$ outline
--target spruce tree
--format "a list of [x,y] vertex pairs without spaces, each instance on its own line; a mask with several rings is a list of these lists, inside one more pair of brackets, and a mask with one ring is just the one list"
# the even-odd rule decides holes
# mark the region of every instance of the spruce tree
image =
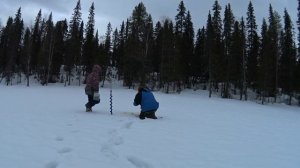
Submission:
[[265,19],[263,19],[263,21],[261,29],[261,45],[259,59],[258,63],[259,67],[258,71],[259,73],[259,92],[261,99],[263,105],[265,101],[265,97],[268,96],[267,91],[267,77],[269,74],[267,70],[268,70],[268,61],[267,57],[269,56],[270,49],[269,51],[269,45],[270,41],[268,31],[268,26]]
[[104,45],[106,54],[107,56],[105,57],[109,58],[106,60],[110,62],[107,62],[104,64],[108,66],[111,65],[112,58],[111,57],[112,41],[112,28],[111,23],[108,23],[105,35],[105,41]]
[[162,50],[163,32],[163,27],[160,21],[158,21],[155,26],[154,33],[154,38],[153,55],[153,61],[152,59],[153,70],[156,72],[160,72],[160,67],[162,54]]
[[283,37],[282,54],[280,60],[280,86],[282,90],[283,93],[288,95],[289,97],[288,104],[291,105],[292,95],[293,97],[293,92],[295,89],[293,83],[294,78],[295,80],[296,57],[296,53],[293,42],[293,28],[291,19],[286,9],[285,8],[284,15],[284,28]]
[[[154,33],[152,16],[149,14],[146,19],[145,34],[146,37],[145,38],[144,51],[145,49],[145,58],[146,58],[144,66],[144,71],[146,75],[144,80],[147,84],[149,82],[153,79],[152,76],[154,75],[150,74],[154,71],[153,68],[153,64],[152,64],[154,59],[153,50],[154,37],[153,36]],[[154,87],[154,84],[153,83],[152,88]],[[155,83],[155,81],[153,81],[151,82]]]
[[192,60],[194,52],[194,36],[195,38],[193,24],[191,16],[190,11],[188,11],[186,17],[184,26],[183,41],[183,53],[186,53],[184,54],[183,54],[180,62],[185,63],[183,64],[184,74],[184,81],[188,88],[191,88],[191,83],[190,78],[192,75],[192,71],[191,67],[194,66]]
[[87,21],[85,32],[85,39],[83,45],[83,62],[84,68],[87,73],[91,72],[93,65],[95,62],[96,52],[97,48],[95,48],[94,41],[94,31],[95,21],[94,17],[95,13],[94,14],[95,7],[94,9],[94,4],[93,2],[89,10],[88,23]]
[[66,77],[65,86],[66,84],[70,85],[71,83],[71,78],[74,74],[72,73],[74,66],[75,65],[79,65],[81,61],[81,53],[82,47],[81,45],[82,41],[81,32],[83,28],[83,25],[81,17],[81,7],[80,0],[78,0],[70,21],[68,34],[67,41],[67,47],[65,60],[64,65],[65,63],[65,71],[67,72]]
[[212,18],[210,11],[209,11],[206,28],[206,37],[205,42],[206,40],[205,47],[205,54],[208,59],[208,68],[209,78],[208,82],[209,88],[209,97],[211,97],[213,89],[213,86],[216,80],[216,74],[215,70],[217,65],[215,60],[216,56],[216,51],[214,48],[215,45],[216,47],[216,38],[215,29],[213,25]]
[[[112,30],[111,23],[108,23],[106,33],[105,35],[104,46],[103,45],[104,49],[103,62],[102,61],[103,68],[102,70],[105,75],[106,73],[107,74],[108,67],[111,66],[112,66],[112,49],[111,51],[112,47]],[[103,83],[105,81],[106,77],[106,75],[104,77]]]
[[257,26],[254,12],[254,8],[251,1],[250,1],[248,6],[247,17],[247,22],[246,26],[247,32],[247,46],[246,50],[247,60],[247,80],[248,84],[252,89],[256,89],[257,87],[258,77],[257,79],[258,73],[258,66],[259,38],[257,32]]
[[268,64],[266,71],[268,72],[267,81],[266,89],[269,97],[274,97],[274,101],[276,102],[278,83],[278,70],[279,50],[279,36],[280,22],[278,13],[274,11],[273,10],[272,6],[270,4],[269,11],[269,26],[268,30],[269,42],[269,53],[266,58],[266,60]]
[[22,52],[22,67],[23,71],[26,76],[27,84],[28,87],[30,83],[29,79],[30,73],[31,52],[32,43],[31,38],[31,32],[29,28],[26,28],[25,32],[23,45]]
[[242,79],[242,70],[243,52],[242,39],[242,35],[241,24],[237,21],[235,21],[234,25],[234,29],[232,35],[232,41],[230,47],[230,54],[231,58],[230,63],[230,70],[229,68],[230,76],[230,83],[232,83],[234,87],[234,94],[237,94],[237,89],[241,91],[240,92],[243,90]]
[[120,30],[118,34],[119,34],[119,41],[118,43],[119,45],[117,49],[118,52],[116,60],[116,66],[118,70],[118,73],[119,79],[122,78],[123,78],[124,72],[123,73],[124,61],[125,45],[126,38],[125,33],[125,25],[124,20],[121,25]]
[[[298,36],[298,43],[297,48],[298,46],[297,61],[296,72],[296,76],[299,77],[300,75],[300,0],[298,0],[298,6],[297,10],[298,10],[297,16],[297,20]],[[300,90],[300,79],[298,78],[297,77],[294,81],[294,85],[296,86],[296,89],[299,94]],[[300,96],[298,96],[299,104],[300,106]]]
[[163,24],[162,35],[162,46],[161,50],[162,54],[161,54],[160,75],[160,87],[163,87],[165,92],[169,93],[171,89],[171,86],[173,91],[175,90],[176,86],[174,82],[177,78],[175,68],[176,70],[176,58],[174,57],[175,51],[174,44],[175,46],[175,36],[173,31],[174,27],[172,20],[166,19]]
[[298,58],[300,58],[300,0],[298,0],[298,4],[297,11],[298,9],[297,18],[298,16],[297,21],[298,35]]
[[[135,83],[142,83],[142,84],[146,82],[146,78],[148,74],[146,74],[146,63],[150,60],[148,60],[148,48],[150,36],[151,29],[149,29],[149,17],[150,17],[146,10],[146,8],[141,1],[134,9],[131,17],[128,21],[126,33],[125,33],[127,38],[126,43],[126,48],[124,58],[124,85],[131,87]],[[134,68],[131,67],[134,65]]]
[[47,85],[49,81],[52,82],[52,75],[51,71],[52,65],[53,52],[54,48],[54,25],[52,19],[52,14],[51,12],[48,19],[45,23],[45,28],[43,33],[42,42],[42,46],[40,54],[40,66],[39,64],[40,76],[41,84],[45,84]]
[[247,90],[248,90],[246,74],[247,70],[246,63],[247,63],[246,56],[246,34],[245,29],[246,31],[245,24],[243,17],[242,16],[241,23],[241,27],[240,25],[241,31],[241,42],[240,42],[242,53],[241,52],[242,60],[242,65],[241,70],[242,76],[241,74],[242,87],[240,93],[240,100],[242,100],[244,94],[244,99],[246,100],[248,99],[248,95]]
[[0,68],[1,78],[5,77],[5,68],[7,64],[8,60],[8,47],[7,49],[8,43],[11,39],[10,32],[12,31],[13,23],[13,18],[11,17],[9,17],[7,21],[6,25],[2,30],[0,45]]
[[211,29],[208,33],[212,35],[212,41],[208,43],[212,43],[209,47],[213,48],[212,54],[210,56],[210,69],[209,67],[210,73],[210,95],[211,95],[212,88],[213,89],[217,91],[219,90],[219,86],[218,85],[219,83],[224,81],[224,72],[222,68],[223,66],[224,68],[223,45],[222,32],[223,32],[221,16],[220,14],[222,9],[217,0],[216,0],[213,6],[213,15],[211,18]]
[[66,47],[66,40],[68,28],[67,21],[66,19],[64,20],[59,21],[55,24],[54,37],[54,47],[52,60],[52,74],[53,78],[55,81],[59,81],[60,78],[62,78],[60,70],[61,70],[61,66],[63,65],[65,57]]
[[180,2],[177,9],[178,12],[176,16],[175,17],[175,65],[176,77],[174,82],[178,83],[177,84],[177,89],[179,92],[183,89],[181,85],[182,81],[185,81],[186,84],[186,82],[185,77],[187,73],[186,69],[185,68],[187,64],[188,66],[188,61],[189,60],[185,59],[185,49],[184,42],[185,44],[184,36],[186,21],[186,16],[187,14],[185,6],[183,1],[180,1]]
[[212,47],[214,48],[214,51],[215,53],[212,58],[212,62],[213,66],[211,70],[213,75],[214,82],[214,86],[217,91],[218,89],[218,83],[224,81],[224,76],[225,76],[223,72],[224,72],[222,68],[220,67],[224,67],[223,47],[222,39],[222,35],[223,29],[221,15],[221,9],[222,9],[217,0],[216,0],[213,6],[213,11],[212,22],[214,33],[214,43]]
[[[193,84],[203,83],[206,84],[208,81],[208,67],[209,63],[207,55],[205,53],[206,34],[206,31],[204,27],[203,28],[198,30],[196,37],[196,41],[195,46],[194,56],[192,60],[193,64],[192,63],[193,80]],[[202,89],[206,89],[206,85],[204,85],[204,88]]]
[[9,36],[9,40],[7,43],[7,49],[8,47],[7,56],[7,60],[5,68],[5,72],[6,82],[7,85],[12,82],[12,78],[14,74],[14,73],[18,72],[20,78],[20,61],[19,63],[21,52],[21,41],[22,39],[24,26],[23,21],[21,17],[21,8],[19,8],[16,14],[12,25],[8,35]]
[[119,37],[120,39],[119,34],[119,32],[117,28],[116,28],[114,32],[113,31],[112,44],[112,66],[115,67],[116,67],[118,54],[119,42]]
[[41,11],[40,9],[36,17],[34,26],[33,28],[31,40],[32,40],[31,58],[31,70],[35,72],[32,73],[37,73],[38,57],[39,52],[40,54],[41,44],[41,39],[42,41],[41,32],[41,28],[42,18]]
[[224,22],[224,29],[223,33],[224,43],[224,75],[225,73],[224,80],[224,84],[222,90],[222,97],[225,98],[230,98],[230,76],[232,75],[230,72],[232,57],[230,54],[230,49],[233,49],[231,48],[230,48],[232,40],[232,35],[234,24],[234,17],[231,8],[230,4],[229,4],[225,7]]

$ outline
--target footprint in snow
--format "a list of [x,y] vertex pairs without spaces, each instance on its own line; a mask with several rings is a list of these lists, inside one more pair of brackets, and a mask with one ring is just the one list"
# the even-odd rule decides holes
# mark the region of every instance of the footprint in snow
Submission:
[[114,129],[112,130],[111,130],[108,132],[110,136],[108,143],[109,144],[113,145],[111,146],[115,145],[116,145],[116,146],[124,143],[124,141],[122,137],[118,135],[118,131]]
[[152,166],[148,163],[136,157],[132,156],[128,156],[127,159],[129,162],[137,168],[152,168]]
[[62,154],[71,152],[72,150],[72,148],[66,147],[63,148],[59,150],[58,149],[58,153]]
[[115,137],[111,138],[111,140],[112,144],[117,146],[123,144],[124,142],[123,138],[119,136],[117,137]]
[[133,121],[129,122],[125,124],[124,124],[123,128],[130,129],[133,124]]
[[45,168],[57,168],[59,164],[57,161],[53,161],[48,163],[45,165]]
[[109,158],[115,159],[119,156],[118,155],[114,150],[112,144],[106,143],[108,144],[102,144],[101,147],[101,151],[105,156]]
[[57,141],[63,141],[64,139],[64,137],[59,136],[54,139]]
[[77,133],[81,131],[78,130],[72,130],[71,133]]

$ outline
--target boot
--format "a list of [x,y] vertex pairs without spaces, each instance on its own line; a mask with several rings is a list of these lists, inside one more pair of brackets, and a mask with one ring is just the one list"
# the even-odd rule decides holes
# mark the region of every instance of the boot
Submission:
[[157,119],[157,118],[154,112],[150,114],[149,118],[153,119]]
[[89,107],[88,102],[85,106],[86,108],[86,112],[92,112],[92,107]]

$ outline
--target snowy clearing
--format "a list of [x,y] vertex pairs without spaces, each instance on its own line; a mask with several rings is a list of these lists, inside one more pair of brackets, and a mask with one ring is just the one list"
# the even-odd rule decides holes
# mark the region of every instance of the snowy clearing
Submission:
[[153,92],[161,105],[156,115],[164,118],[156,120],[140,120],[131,113],[139,114],[139,108],[132,105],[136,91],[118,87],[113,89],[113,108],[114,116],[109,114],[109,88],[100,88],[101,103],[95,106],[92,113],[86,113],[84,105],[88,99],[84,93],[84,86],[73,86],[65,87],[58,85],[25,87],[27,86],[6,86],[0,85],[0,142],[1,146],[0,155],[0,168],[97,168],[101,167],[110,168],[197,168],[201,167],[208,168],[298,168],[300,164],[300,108],[280,104],[268,105],[262,105],[251,102],[246,102],[234,100],[226,100],[218,98],[208,98],[208,93],[204,91],[185,91],[180,94],[167,94],[159,92]]

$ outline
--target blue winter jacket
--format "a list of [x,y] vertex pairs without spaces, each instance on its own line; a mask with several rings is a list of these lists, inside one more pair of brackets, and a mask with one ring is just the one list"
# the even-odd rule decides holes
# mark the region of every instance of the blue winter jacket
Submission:
[[156,111],[158,109],[159,105],[159,104],[156,100],[153,94],[149,89],[145,88],[144,88],[135,96],[134,103],[135,106],[140,105],[141,105],[141,112]]

